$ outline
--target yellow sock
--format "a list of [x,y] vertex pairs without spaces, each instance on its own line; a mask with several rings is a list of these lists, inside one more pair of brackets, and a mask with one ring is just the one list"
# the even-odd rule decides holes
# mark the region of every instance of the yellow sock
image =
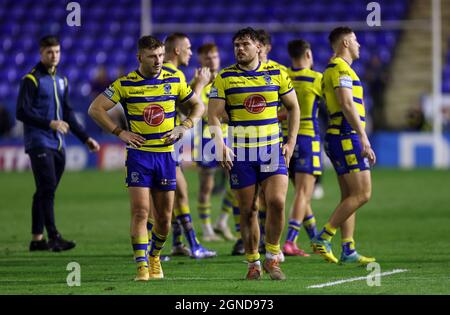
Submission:
[[177,217],[181,215],[190,214],[190,210],[189,205],[181,205],[180,208],[174,208],[174,215]]
[[260,260],[260,255],[259,253],[249,254],[246,253],[245,255],[247,260],[247,262],[252,263],[257,261]]
[[134,254],[135,262],[136,262],[138,267],[145,266],[149,267],[148,266],[147,254],[148,246],[148,240],[147,235],[143,236],[132,237],[132,245]]
[[347,238],[341,240],[342,247],[342,251],[343,251],[345,255],[349,255],[353,254],[356,250],[355,242],[353,238]]
[[265,245],[266,252],[267,252],[273,255],[277,255],[279,254],[281,250],[280,248],[280,244],[271,244],[266,242]]
[[149,254],[149,256],[153,257],[160,256],[160,253],[164,246],[167,236],[162,235],[158,233],[153,229],[152,234],[152,240],[150,249]]
[[335,234],[337,229],[332,227],[331,227],[330,223],[326,223],[322,231],[320,232],[318,237],[321,239],[328,241],[331,241],[332,238]]
[[209,203],[207,204],[199,204],[198,207],[198,211],[201,221],[201,223],[207,225],[207,224],[211,224],[211,204]]

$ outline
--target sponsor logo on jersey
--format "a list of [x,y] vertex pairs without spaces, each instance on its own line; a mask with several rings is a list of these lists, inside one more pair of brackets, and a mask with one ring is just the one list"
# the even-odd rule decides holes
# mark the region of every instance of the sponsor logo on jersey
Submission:
[[130,90],[129,93],[131,95],[144,95],[145,91],[144,93],[144,90],[140,89],[136,90]]
[[263,112],[266,107],[266,101],[264,97],[258,94],[252,94],[254,95],[249,95],[244,101],[244,106],[245,108],[249,113],[256,114]]
[[162,124],[165,119],[165,115],[164,110],[162,106],[155,104],[153,104],[146,107],[143,114],[145,122],[150,126],[158,126]]

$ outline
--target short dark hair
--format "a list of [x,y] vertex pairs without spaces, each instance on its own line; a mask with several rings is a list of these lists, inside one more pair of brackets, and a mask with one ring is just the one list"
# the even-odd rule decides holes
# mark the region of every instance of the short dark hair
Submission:
[[218,48],[216,44],[214,43],[207,43],[205,44],[204,44],[198,48],[197,52],[199,55],[204,54],[206,54],[210,52],[217,52],[218,50]]
[[259,29],[258,31],[257,29],[258,36],[260,43],[264,45],[264,46],[273,44],[272,43],[272,39],[271,36],[267,31],[263,29]]
[[341,26],[334,29],[332,31],[329,35],[329,41],[331,46],[333,47],[342,37],[343,36],[350,34],[354,32],[350,27],[345,26]]
[[54,35],[47,35],[43,37],[40,40],[39,44],[40,48],[45,48],[49,47],[58,46],[60,45],[60,42],[58,37]]
[[142,36],[138,41],[138,50],[147,49],[153,50],[164,46],[164,44],[158,39],[157,38],[150,35],[146,35],[148,36]]
[[302,39],[296,39],[298,40],[293,40],[288,43],[288,52],[290,57],[293,58],[299,58],[303,56],[308,49],[312,49],[310,43]]
[[248,37],[252,40],[256,42],[259,42],[259,37],[257,31],[250,27],[246,27],[248,28],[241,29],[236,32],[232,39],[233,43],[237,39]]
[[181,40],[185,38],[189,38],[186,33],[177,32],[171,34],[165,39],[164,44],[167,52],[171,52],[175,47],[178,40]]

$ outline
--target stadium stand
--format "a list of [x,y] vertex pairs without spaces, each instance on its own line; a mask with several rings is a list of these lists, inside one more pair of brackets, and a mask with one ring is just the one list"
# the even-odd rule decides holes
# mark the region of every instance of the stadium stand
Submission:
[[[99,65],[105,65],[110,78],[116,78],[119,71],[129,72],[136,66],[135,57],[135,43],[140,34],[140,8],[139,1],[115,0],[113,5],[107,0],[92,1],[84,0],[78,1],[82,9],[81,27],[70,27],[66,25],[66,17],[68,13],[59,1],[45,0],[40,1],[26,0],[21,1],[3,0],[0,9],[0,34],[2,48],[0,55],[0,100],[10,111],[14,111],[20,79],[38,62],[38,38],[45,34],[54,33],[60,36],[62,47],[62,58],[59,70],[68,77],[71,85],[71,99],[75,109],[90,127],[86,114],[90,99],[90,85],[94,78]],[[209,1],[205,0],[167,0],[163,1],[152,1],[152,23],[262,23],[335,22],[363,21],[367,15],[366,5],[357,0],[296,1],[282,0],[278,1],[260,0],[256,5],[254,1],[246,0]],[[328,32],[272,32],[273,42],[273,49],[269,57],[283,64],[288,64],[287,42],[296,38],[303,38],[311,42],[315,55],[315,70],[323,71],[331,53],[327,39]],[[401,31],[368,31],[356,32],[363,47],[361,58],[354,67],[363,78],[367,63],[376,53],[385,65],[390,65]],[[222,57],[222,67],[234,63],[233,51],[231,44],[231,33],[190,33],[194,52],[201,43],[213,41],[218,44]],[[409,0],[391,1],[383,0],[379,1],[383,8],[383,20],[398,20],[406,18]],[[450,92],[450,52],[444,72],[444,91]],[[189,67],[185,70],[188,80],[192,77],[197,61],[194,55]],[[167,34],[159,33],[155,35],[163,40]]]

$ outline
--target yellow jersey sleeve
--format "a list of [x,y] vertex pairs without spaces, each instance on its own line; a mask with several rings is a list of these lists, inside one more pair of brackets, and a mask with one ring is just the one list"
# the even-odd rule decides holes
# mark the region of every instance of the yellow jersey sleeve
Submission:
[[112,101],[112,102],[117,103],[124,99],[124,93],[122,89],[121,83],[119,78],[110,85],[103,93],[106,97]]
[[194,93],[190,86],[188,85],[186,81],[181,81],[180,84],[179,98],[181,103],[183,103],[190,99],[193,95]]
[[323,96],[322,87],[322,81],[323,75],[320,73],[316,72],[316,75],[313,86],[313,91],[317,96],[321,97]]
[[216,77],[211,88],[209,98],[215,98],[226,99],[225,96],[225,89],[224,82],[222,78],[220,72]]
[[293,85],[292,81],[288,75],[287,72],[281,70],[280,73],[280,87],[279,94],[282,95],[286,94],[292,91],[293,89]]
[[331,77],[331,82],[334,89],[337,88],[347,88],[352,89],[353,87],[353,80],[351,74],[351,72],[344,66],[340,64],[337,65],[337,66],[332,69],[330,79]]

